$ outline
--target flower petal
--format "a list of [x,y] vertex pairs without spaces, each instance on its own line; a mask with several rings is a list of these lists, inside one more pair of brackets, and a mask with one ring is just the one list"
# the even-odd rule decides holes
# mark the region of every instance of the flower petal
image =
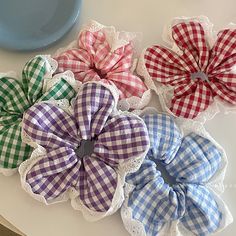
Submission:
[[[208,85],[204,82],[202,81],[197,81],[199,82],[193,85],[186,91],[185,86],[179,85],[181,86],[175,88],[177,96],[172,97],[171,106],[170,110],[177,116],[179,116],[192,119],[199,115],[202,112],[207,109],[209,105],[213,102],[213,96],[211,90]],[[182,96],[181,94],[182,91]]]
[[29,104],[34,104],[42,95],[43,84],[44,76],[48,75],[50,77],[53,71],[49,63],[45,57],[37,56],[27,62],[23,70],[22,75],[22,79],[24,91],[26,92],[28,101],[31,103]]
[[[210,85],[215,94],[222,100],[233,105],[236,105],[236,84],[232,87],[227,86],[227,85],[222,82],[215,82]],[[236,76],[235,74],[235,78],[236,80]],[[233,90],[230,89],[232,88]]]
[[156,170],[156,164],[149,160],[145,160],[142,165],[140,169],[135,173],[131,174],[127,177],[127,182],[135,188],[129,193],[128,206],[132,213],[132,218],[140,222],[145,227],[146,235],[157,235],[163,226],[170,221],[179,219],[184,213],[185,207],[185,199],[184,192],[181,188],[177,186],[171,187],[165,183],[162,177],[160,172]]
[[23,113],[29,106],[29,103],[21,85],[16,79],[6,77],[2,77],[0,80],[0,125],[9,125],[15,122],[20,120]]
[[190,134],[184,137],[181,145],[174,159],[165,167],[168,172],[171,176],[175,177],[177,182],[194,183],[198,183],[200,184],[208,182],[209,180],[216,172],[219,169],[222,158],[222,154],[214,144],[209,140],[194,133],[190,133]]
[[87,207],[91,210],[99,212],[105,212],[109,210],[111,206],[112,202],[117,186],[117,174],[114,169],[98,159],[87,156],[83,158],[80,170],[79,171],[79,179],[76,187],[79,193],[79,197],[86,207]]
[[42,95],[38,101],[58,100],[62,99],[66,99],[70,101],[71,99],[75,97],[76,93],[72,86],[63,78],[63,74],[62,76],[58,82],[55,85]]
[[105,35],[102,30],[99,30],[95,32],[91,32],[87,30],[85,30],[81,32],[78,39],[78,46],[86,51],[91,56],[92,54],[93,58],[95,54],[99,46],[99,45],[103,44],[105,48],[106,47],[109,47],[109,45],[106,39]]
[[158,160],[161,160],[167,164],[168,163],[173,159],[181,144],[182,135],[181,135],[180,131],[176,125],[173,118],[165,114],[149,114],[151,115],[147,115],[143,116],[143,119],[147,127],[149,135],[150,143],[150,149],[148,153],[149,156]]
[[35,105],[30,108],[25,112],[22,124],[22,128],[24,133],[34,142],[48,149],[58,148],[62,146],[66,147],[75,148],[77,147],[80,141],[77,135],[77,127],[73,117],[69,115],[61,109],[51,104],[43,103]]
[[200,185],[188,184],[186,187],[186,211],[184,215],[181,219],[182,224],[189,230],[196,235],[207,235],[212,233],[216,231],[220,226],[222,222],[222,214],[213,194],[205,187]]
[[114,53],[121,55],[121,59],[115,63],[113,67],[111,73],[119,73],[127,71],[131,71],[130,70],[132,66],[132,62],[134,51],[133,45],[130,43],[128,43],[128,44],[115,50]]
[[114,97],[110,90],[101,84],[95,83],[88,83],[83,86],[79,92],[74,104],[74,115],[77,122],[78,128],[80,132],[81,139],[88,140],[92,138],[96,138],[100,133],[104,126],[107,120],[114,108],[116,102]]
[[58,63],[58,67],[57,72],[63,72],[69,70],[73,72],[75,76],[75,78],[79,80],[79,81],[83,81],[83,76],[82,76],[85,72],[90,70],[93,65],[93,59],[87,51],[83,49],[71,49],[64,52],[57,57],[54,59],[56,59]]
[[167,48],[156,45],[155,46],[148,48],[145,52],[144,58],[145,60],[145,65],[148,72],[152,79],[160,82],[164,84],[167,84],[174,85],[177,83],[183,82],[187,82],[190,80],[186,78],[193,69],[191,68],[191,64],[187,64],[183,58]]
[[121,73],[115,73],[108,76],[109,81],[113,82],[117,87],[120,91],[120,99],[129,97],[134,96],[136,96],[141,97],[143,93],[147,90],[147,88],[143,81],[138,77],[134,75],[130,72],[123,72]]
[[201,23],[197,22],[189,21],[191,22],[184,22],[177,24],[172,27],[172,36],[177,46],[183,51],[183,55],[181,56],[185,59],[186,64],[191,65],[192,69],[191,72],[205,71],[206,67],[208,66],[209,54],[209,49],[207,44],[206,39],[205,33]]
[[78,178],[78,173],[80,164],[73,149],[62,147],[57,149],[53,149],[46,154],[42,159],[35,163],[32,167],[28,172],[26,176],[26,181],[30,186],[33,193],[43,196],[47,200],[51,200],[56,198],[64,193],[64,192],[75,184]]
[[143,154],[144,155],[149,145],[148,134],[145,126],[140,119],[135,116],[127,115],[117,115],[109,119],[105,125],[98,138],[94,146],[94,155],[98,157],[105,162],[113,166],[117,166],[118,164],[127,160],[138,158]]
[[[94,60],[94,64],[96,69],[100,70],[102,74],[105,74],[112,71],[112,68],[117,65],[116,64],[122,60],[122,54],[119,54],[115,52],[112,52],[108,44],[103,44],[99,45],[95,53]],[[125,62],[126,61],[122,62],[125,63]]]
[[27,159],[32,151],[32,149],[29,145],[22,143],[21,134],[21,126],[19,120],[16,124],[7,126],[0,127],[0,167],[7,168],[17,168],[23,161]]
[[218,33],[218,36],[216,41],[211,51],[211,56],[208,68],[207,67],[207,72],[210,74],[217,74],[226,72],[230,70],[236,63],[236,30],[234,29],[224,29]]

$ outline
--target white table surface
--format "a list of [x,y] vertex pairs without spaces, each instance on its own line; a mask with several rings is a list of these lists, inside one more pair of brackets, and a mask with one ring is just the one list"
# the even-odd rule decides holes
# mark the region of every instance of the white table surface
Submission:
[[[235,12],[236,4],[235,0],[148,0],[144,1],[138,0],[102,0],[96,1],[88,0],[84,0],[80,19],[71,32],[54,46],[42,51],[29,53],[23,53],[6,51],[0,49],[0,71],[5,72],[11,70],[15,70],[20,73],[20,71],[25,62],[36,54],[52,54],[57,49],[66,45],[76,37],[81,25],[90,19],[94,19],[106,25],[114,25],[117,29],[129,31],[143,32],[142,48],[157,42],[162,43],[161,36],[163,27],[172,17],[179,16],[187,16],[204,15],[208,16],[215,25],[216,29],[219,29],[230,22],[236,22],[236,14]],[[21,189],[18,175],[14,175],[12,178],[0,176],[0,215],[4,216],[10,222],[28,236],[66,236],[76,236],[83,235],[90,236],[94,235],[113,236],[127,236],[128,234],[123,226],[119,213],[95,223],[89,223],[84,220],[79,212],[72,210],[69,203],[58,204],[51,206],[45,206],[33,199]],[[225,147],[229,160],[229,164],[225,181],[225,193],[222,195],[231,210],[234,217],[236,217],[236,207],[235,203],[236,195],[236,143],[235,139],[236,129],[236,114],[228,114],[230,115],[219,114],[211,121],[206,124],[207,129],[218,142]],[[217,235],[231,236],[235,235],[236,229],[236,224],[232,223],[225,231]]]

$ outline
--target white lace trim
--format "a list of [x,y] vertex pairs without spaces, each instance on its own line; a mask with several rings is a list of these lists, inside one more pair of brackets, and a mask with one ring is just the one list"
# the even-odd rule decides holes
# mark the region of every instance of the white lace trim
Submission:
[[[176,117],[174,113],[172,113],[170,109],[169,109],[173,93],[174,87],[170,86],[165,86],[162,84],[156,81],[154,82],[150,76],[146,68],[145,63],[144,57],[146,49],[144,49],[140,56],[138,64],[136,69],[138,74],[144,78],[145,83],[148,88],[152,90],[158,95],[161,106],[163,112],[166,112],[175,117]],[[195,118],[191,120],[198,121],[204,123],[208,120],[209,120],[213,119],[215,115],[221,111],[226,114],[229,113],[235,113],[236,111],[236,107],[232,105],[228,104],[221,100],[217,98],[214,98],[214,102],[204,111],[199,114],[196,118]]]
[[77,210],[81,211],[85,219],[89,221],[96,221],[101,219],[107,216],[111,215],[117,211],[121,206],[124,200],[124,195],[123,190],[124,182],[123,179],[125,178],[117,173],[117,186],[111,205],[108,211],[104,212],[99,212],[93,211],[88,208],[81,202],[79,198],[77,198],[78,193],[74,188],[71,193],[71,204],[74,209]]
[[137,33],[127,32],[122,31],[120,32],[116,30],[114,26],[106,26],[99,23],[93,20],[90,20],[87,24],[83,26],[81,32],[84,31],[96,32],[102,29],[106,36],[106,38],[108,42],[112,52],[119,48],[124,46],[133,41],[134,41],[137,36]]
[[[133,73],[136,67],[137,63],[137,58],[139,55],[141,42],[142,34],[140,33],[117,31],[116,30],[114,26],[105,26],[93,20],[91,20],[86,24],[84,25],[79,33],[77,38],[78,38],[80,34],[84,31],[96,32],[100,30],[102,30],[105,34],[110,47],[112,52],[119,48],[128,44],[129,43],[131,43],[133,47],[133,52],[132,65],[130,69],[131,72]],[[54,57],[58,57],[59,56],[66,51],[72,49],[78,49],[77,40],[78,39],[74,40],[68,45],[62,48],[60,48],[55,52]]]
[[[221,164],[219,169],[211,179],[204,185],[214,194],[215,198],[214,198],[218,205],[220,210],[223,214],[223,218],[219,227],[216,232],[218,232],[222,230],[226,227],[233,222],[233,218],[227,206],[224,202],[220,197],[220,194],[224,192],[224,187],[223,182],[227,165],[227,158],[226,154],[224,150],[210,135],[205,129],[201,122],[182,118],[176,118],[175,121],[184,136],[188,135],[190,132],[194,132],[201,136],[206,138],[212,142],[222,153],[222,159]],[[146,236],[144,225],[139,221],[132,217],[132,208],[128,207],[128,198],[129,194],[133,191],[134,187],[133,185],[126,183],[124,190],[125,196],[125,200],[122,206],[121,210],[121,214],[124,225],[128,232],[133,236]],[[178,236],[193,236],[194,234],[184,227],[179,220],[166,224],[161,230],[158,235],[167,236],[173,235]]]
[[47,71],[52,73],[53,75],[57,69],[58,65],[57,61],[54,59],[49,55],[39,55],[37,56],[42,57],[45,61],[45,66]]
[[[83,26],[78,36],[84,31],[89,31],[93,33],[98,31],[102,29],[106,36],[106,40],[107,40],[111,49],[111,51],[115,51],[115,50],[128,44],[128,43],[132,43],[134,47],[140,44],[140,37],[141,39],[140,33],[125,32],[123,31],[120,32],[116,30],[114,26],[105,26],[91,19],[88,23]],[[58,56],[62,53],[70,49],[77,48],[77,40],[75,40],[65,47],[59,49],[55,52],[54,57]]]
[[6,72],[0,73],[0,78],[6,77],[17,78],[17,76],[16,72],[12,71],[8,71],[10,72]]
[[150,89],[146,91],[145,91],[142,96],[141,98],[136,96],[128,97],[130,98],[121,99],[118,103],[118,109],[125,111],[134,110],[140,110],[147,106],[151,100],[151,91]]
[[19,168],[9,169],[0,167],[0,174],[3,174],[5,176],[11,176],[15,174],[16,172],[17,174],[17,169]]
[[25,160],[27,161],[22,162],[18,169],[20,176],[22,188],[32,197],[37,200],[47,205],[60,202],[66,201],[69,199],[69,195],[68,191],[67,191],[59,197],[55,199],[48,201],[42,196],[41,196],[38,194],[33,193],[33,192],[30,185],[27,183],[26,178],[27,174],[30,170],[36,163],[42,159],[43,159],[46,154],[46,150],[42,147],[38,145],[37,144],[37,148],[32,152],[30,159]]
[[44,78],[43,91],[44,92],[48,91],[59,82],[62,78],[68,82],[77,93],[82,84],[80,81],[76,80],[75,80],[73,72],[69,71],[66,71],[62,73],[59,73],[50,78]]
[[[39,195],[32,192],[30,185],[26,181],[26,176],[30,169],[40,160],[46,155],[46,150],[31,140],[29,136],[24,132],[22,130],[22,140],[26,143],[30,145],[35,148],[30,158],[21,164],[19,168],[19,172],[21,177],[21,183],[24,190],[28,193],[35,199],[46,204],[51,204],[64,201],[71,199],[71,204],[74,209],[82,211],[83,215],[87,220],[92,221],[98,220],[104,217],[112,214],[120,208],[124,199],[123,187],[127,173],[133,172],[139,169],[149,149],[149,145],[145,152],[139,156],[134,160],[126,161],[120,164],[117,168],[117,186],[112,202],[110,209],[106,212],[99,212],[93,211],[86,207],[80,200],[77,196],[79,195],[77,190],[73,188],[68,189],[64,194],[54,200],[48,201],[42,196]],[[136,116],[144,125],[144,121],[139,117],[126,111],[117,111],[117,105],[119,94],[117,88],[111,85],[97,82],[110,90],[114,97],[115,103],[113,114],[124,114],[127,116]],[[38,103],[50,103],[58,106],[66,112],[72,115],[72,109],[68,100],[52,100],[48,101],[42,101]],[[84,83],[80,89],[85,85]],[[87,82],[90,83],[95,83],[93,82]]]
[[178,47],[175,43],[172,37],[172,28],[173,26],[183,22],[189,23],[187,22],[196,22],[201,23],[202,26],[204,30],[206,38],[210,48],[214,45],[216,38],[217,35],[215,31],[213,31],[213,25],[210,21],[208,17],[204,16],[196,16],[194,17],[177,17],[175,18],[164,27],[163,36],[162,34],[163,41],[169,44],[172,48],[172,50],[176,52],[177,53],[179,52],[179,48]]

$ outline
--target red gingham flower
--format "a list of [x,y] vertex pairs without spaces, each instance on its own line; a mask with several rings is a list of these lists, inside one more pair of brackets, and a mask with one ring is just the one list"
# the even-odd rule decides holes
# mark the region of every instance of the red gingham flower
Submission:
[[120,92],[120,99],[135,96],[141,97],[143,93],[147,89],[142,80],[131,72],[131,68],[133,64],[133,36],[129,37],[129,34],[124,32],[118,32],[112,27],[106,27],[97,23],[97,22],[92,21],[89,26],[82,30],[79,35],[77,43],[74,48],[72,48],[63,52],[55,58],[58,62],[58,72],[70,70],[74,73],[76,79],[82,82],[94,81],[101,81],[105,83],[115,84]]
[[216,97],[222,101],[231,105],[236,105],[236,74],[233,68],[236,64],[236,30],[229,27],[218,32],[216,39],[212,47],[211,43],[208,39],[209,29],[207,30],[201,18],[195,18],[193,19],[181,19],[172,23],[171,34],[170,38],[174,46],[177,50],[172,50],[168,48],[157,45],[150,47],[145,51],[144,58],[145,67],[152,80],[157,81],[165,85],[170,85],[174,89],[169,108],[176,116],[187,118],[195,118],[212,104]]

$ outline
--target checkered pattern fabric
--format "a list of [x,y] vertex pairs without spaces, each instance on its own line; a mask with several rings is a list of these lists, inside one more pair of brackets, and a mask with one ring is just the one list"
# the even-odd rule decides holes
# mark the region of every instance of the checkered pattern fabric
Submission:
[[[113,51],[110,44],[109,45],[110,37],[105,32],[103,28],[94,32],[87,30],[81,30],[78,40],[78,48],[75,48],[65,51],[55,58],[59,63],[58,72],[62,72],[68,70],[74,72],[76,78],[82,82],[93,81],[102,81],[105,83],[115,84],[120,91],[120,98],[124,98],[132,96],[137,96],[141,97],[144,91],[146,91],[146,87],[140,78],[133,74],[130,70],[132,66],[132,60],[134,48],[132,42],[128,42],[125,46],[121,46]],[[114,32],[114,34],[119,34],[119,32]]]
[[4,77],[0,78],[0,150],[0,167],[9,169],[16,168],[21,164],[21,162],[28,158],[32,149],[26,144],[22,143],[21,136],[21,123],[22,117],[25,111],[36,102],[41,100],[58,99],[63,99],[67,98],[70,99],[75,96],[75,92],[71,86],[62,78],[60,82],[59,82],[47,92],[43,93],[42,89],[45,75],[51,72],[46,68],[47,59],[40,56],[37,56],[28,62],[23,69],[23,79],[22,83],[13,78]]
[[[140,222],[143,226],[147,235],[157,236],[163,228],[163,226],[177,220],[186,228],[196,235],[206,235],[215,231],[220,227],[222,220],[222,213],[213,193],[205,185],[213,176],[219,168],[222,159],[222,155],[215,145],[205,138],[193,133],[186,136],[179,142],[181,135],[176,133],[180,132],[177,127],[172,118],[164,114],[144,115],[144,120],[150,133],[151,149],[156,148],[161,153],[150,151],[148,155],[138,171],[127,176],[126,182],[135,188],[129,193],[127,205],[132,212],[132,218]],[[175,179],[174,183],[169,184],[162,176],[164,172],[158,167],[161,163],[169,175]],[[168,235],[174,232],[164,232]],[[158,138],[161,136],[165,137],[162,139]],[[165,159],[169,160],[166,163]]]
[[[78,198],[85,206],[91,210],[99,212],[105,212],[110,209],[115,192],[117,188],[117,169],[120,163],[139,157],[146,152],[149,144],[148,134],[145,126],[140,119],[132,115],[122,115],[113,114],[114,107],[116,103],[111,91],[102,84],[94,83],[86,83],[80,90],[73,104],[73,114],[69,115],[61,109],[51,104],[43,103],[32,106],[25,114],[23,119],[22,128],[33,141],[42,146],[47,150],[47,154],[42,159],[35,163],[27,173],[26,182],[30,185],[33,192],[42,196],[47,200],[51,200],[60,196],[71,187],[78,191]],[[92,153],[84,156],[79,156],[77,151],[81,144],[86,140],[94,141],[94,149]]]
[[164,114],[154,114],[153,116],[149,116],[149,115],[143,117],[145,123],[148,124],[148,130],[150,139],[150,143],[151,147],[148,154],[149,156],[153,156],[155,159],[162,160],[167,164],[171,162],[180,145],[182,140],[182,136],[179,130],[179,129],[174,122],[173,118]]
[[174,92],[169,108],[175,115],[187,118],[194,118],[207,109],[209,105],[213,103],[215,96],[229,104],[236,105],[236,74],[232,69],[236,64],[236,29],[227,29],[220,31],[213,47],[209,48],[204,29],[201,23],[196,21],[185,22],[184,21],[172,26],[172,42],[176,45],[181,53],[177,53],[167,48],[157,45],[148,48],[145,53],[144,57],[146,69],[153,80],[160,82],[165,85],[173,86]]

